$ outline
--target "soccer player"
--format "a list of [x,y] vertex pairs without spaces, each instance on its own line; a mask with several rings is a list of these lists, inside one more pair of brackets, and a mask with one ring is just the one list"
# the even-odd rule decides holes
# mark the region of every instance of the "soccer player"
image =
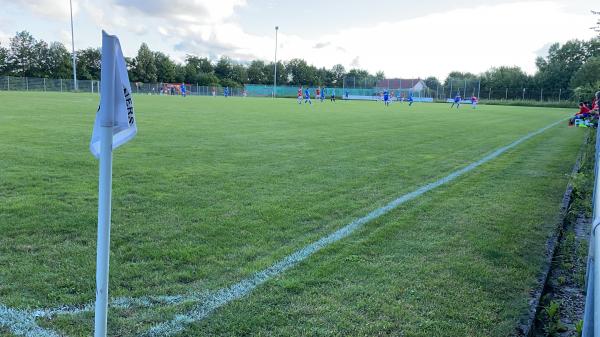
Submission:
[[347,89],[345,92],[345,99],[348,100],[349,98],[349,92]]
[[321,91],[319,86],[318,88],[317,86],[316,91],[315,99],[319,99],[320,97],[320,95]]
[[477,97],[473,95],[471,98],[472,108],[475,109],[476,109],[478,101],[478,98]]
[[383,92],[383,98],[385,106],[389,106],[389,93],[387,90]]
[[303,95],[302,93],[303,89],[302,91],[302,86],[300,86],[298,90],[297,95],[298,104],[301,104],[302,102]]
[[185,83],[182,83],[180,87],[182,97],[186,97],[186,88]]
[[452,109],[456,104],[457,109],[459,108],[461,100],[461,96],[460,93],[456,93],[458,94],[456,95],[452,104],[451,107]]
[[322,89],[320,95],[320,101],[323,102],[324,102],[325,96],[325,89]]
[[224,90],[224,96],[226,99],[229,95],[229,87],[225,87]]
[[335,89],[332,89],[331,96],[330,98],[331,102],[335,102],[336,97],[335,94]]
[[306,88],[304,92],[305,100],[304,102],[305,104],[308,103],[311,105],[312,105],[311,99],[310,92],[309,88]]
[[409,106],[413,106],[412,105],[414,101],[412,94],[413,93],[409,93],[409,96],[407,101],[409,102]]

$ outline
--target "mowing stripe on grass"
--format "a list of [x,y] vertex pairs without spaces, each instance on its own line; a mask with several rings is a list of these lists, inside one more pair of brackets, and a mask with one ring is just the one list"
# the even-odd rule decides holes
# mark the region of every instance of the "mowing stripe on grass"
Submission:
[[[436,181],[421,187],[414,191],[399,197],[386,205],[371,212],[364,216],[353,221],[340,229],[289,255],[273,265],[229,287],[213,292],[199,292],[182,295],[164,296],[151,296],[134,298],[130,297],[121,297],[112,299],[109,307],[119,309],[126,309],[134,307],[152,307],[161,305],[168,306],[177,305],[185,303],[198,303],[195,308],[185,314],[176,316],[170,321],[158,324],[154,326],[146,332],[145,336],[167,336],[183,331],[186,325],[199,321],[207,317],[216,309],[234,300],[242,298],[252,292],[255,288],[299,263],[321,249],[346,237],[367,223],[391,211],[406,202],[416,198],[429,191],[454,180],[464,174],[493,159],[533,137],[557,125],[566,119],[562,119],[536,131],[532,132],[508,145],[498,149],[479,160]],[[9,308],[0,304],[0,327],[7,327],[11,333],[20,336],[31,337],[35,336],[48,337],[59,337],[58,333],[39,327],[36,322],[36,318],[48,318],[58,315],[74,315],[93,311],[94,303],[89,303],[81,306],[63,306],[51,308],[32,310],[22,310]]]
[[367,223],[382,216],[403,204],[420,196],[425,193],[454,180],[502,154],[529,139],[551,128],[565,120],[558,121],[525,136],[504,147],[498,149],[479,160],[436,181],[423,186],[414,191],[399,197],[386,205],[375,210],[362,217],[355,220],[340,229],[289,255],[273,265],[229,287],[218,290],[211,296],[207,298],[186,314],[178,315],[170,321],[155,325],[146,332],[145,336],[166,336],[182,332],[187,324],[199,321],[209,316],[213,311],[230,302],[241,298],[247,295],[260,285],[272,278],[291,268],[300,262],[306,259],[319,250],[348,236]]

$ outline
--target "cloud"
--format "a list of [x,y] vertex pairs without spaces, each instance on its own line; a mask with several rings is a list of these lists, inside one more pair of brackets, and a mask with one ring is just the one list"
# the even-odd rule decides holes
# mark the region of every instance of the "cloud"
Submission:
[[[0,7],[11,5],[15,6],[20,9],[25,9],[38,16],[61,20],[68,20],[70,17],[70,6],[68,1],[44,0],[0,0]],[[77,2],[73,2],[73,14],[75,15],[78,13],[79,7]]]
[[331,42],[319,42],[315,44],[313,48],[316,49],[321,49],[327,47],[331,45]]
[[[347,28],[314,39],[280,32],[278,58],[282,60],[301,58],[319,67],[330,67],[338,63],[351,68],[363,68],[373,72],[383,69],[389,76],[408,77],[422,77],[433,75],[443,78],[452,70],[482,72],[493,66],[518,65],[531,74],[535,69],[535,58],[550,43],[591,36],[583,16],[575,13],[566,13],[564,5],[554,1],[531,1],[482,6],[437,13],[411,19],[380,23],[369,27]],[[272,36],[262,36],[250,33],[226,16],[221,16],[221,24],[195,24],[179,25],[172,36],[177,39],[176,48],[181,53],[193,53],[214,58],[223,54],[242,61],[256,58],[272,60],[274,40]],[[393,39],[391,32],[414,32],[420,33],[405,36],[401,41]],[[507,16],[512,19],[509,25],[506,21]]]
[[182,21],[190,23],[201,24],[214,24],[219,23],[232,16],[236,7],[247,5],[245,0],[172,0],[168,1],[158,0],[114,0],[116,5],[143,14],[154,17],[158,17],[176,21],[178,23]]

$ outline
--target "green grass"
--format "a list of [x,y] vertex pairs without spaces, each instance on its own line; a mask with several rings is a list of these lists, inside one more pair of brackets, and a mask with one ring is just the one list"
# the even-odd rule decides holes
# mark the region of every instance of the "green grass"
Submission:
[[[181,294],[226,287],[403,194],[442,177],[527,134],[569,115],[569,110],[527,107],[481,106],[477,109],[450,110],[446,104],[393,105],[388,108],[373,102],[340,102],[298,106],[293,100],[135,96],[139,135],[114,154],[110,297]],[[256,290],[253,294],[220,309],[207,319],[190,327],[183,335],[325,335],[502,336],[511,334],[527,308],[528,297],[542,266],[546,240],[553,230],[567,179],[583,137],[583,129],[567,128],[565,123],[539,135],[461,178],[404,205]],[[87,149],[99,97],[85,94],[0,93],[0,275],[0,303],[21,309],[86,303],[94,300],[97,187],[97,162]],[[134,336],[186,309],[182,307],[135,311],[111,310],[108,329],[112,336]],[[93,319],[87,315],[61,317],[40,323],[70,336],[89,336]]]

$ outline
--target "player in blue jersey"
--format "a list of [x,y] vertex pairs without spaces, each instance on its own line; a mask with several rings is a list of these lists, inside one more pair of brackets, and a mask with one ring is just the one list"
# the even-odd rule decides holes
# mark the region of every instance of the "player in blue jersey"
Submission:
[[224,96],[226,99],[229,95],[229,87],[225,87],[224,90]]
[[305,100],[304,102],[305,104],[308,103],[311,105],[312,105],[311,99],[310,92],[309,88],[306,88],[304,92]]
[[411,106],[412,106],[412,105],[414,101],[412,93],[409,93],[409,95],[408,100],[407,100],[409,104],[407,105]]
[[459,107],[462,99],[460,93],[457,93],[457,96],[455,96],[454,100],[451,106],[452,109],[456,104],[457,110]]
[[347,89],[345,92],[345,99],[348,100],[349,98],[349,92]]
[[390,95],[389,97],[389,93],[386,89],[386,91],[384,91],[383,96],[384,104],[387,106],[389,106],[390,100],[389,101]]
[[320,96],[320,101],[323,102],[324,102],[325,96],[325,89],[323,89],[325,88],[321,89]]
[[180,87],[181,93],[182,96],[185,97],[186,97],[186,88],[185,83],[182,83]]
[[335,90],[336,89],[332,89],[331,95],[330,98],[331,102],[335,102],[336,97]]

